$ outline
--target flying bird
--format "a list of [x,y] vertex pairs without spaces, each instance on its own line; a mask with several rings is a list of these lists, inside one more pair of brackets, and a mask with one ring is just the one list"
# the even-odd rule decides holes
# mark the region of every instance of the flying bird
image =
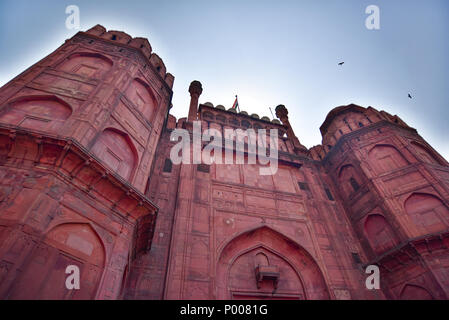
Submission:
[[410,93],[409,92],[408,96],[411,100],[412,98],[412,97]]
[[344,62],[341,62],[337,64],[340,65],[340,66],[344,64]]

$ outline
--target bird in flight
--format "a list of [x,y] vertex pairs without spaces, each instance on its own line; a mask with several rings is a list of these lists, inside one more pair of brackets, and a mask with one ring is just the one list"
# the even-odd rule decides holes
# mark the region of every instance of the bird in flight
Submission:
[[411,100],[412,98],[412,97],[410,93],[409,92],[408,96]]
[[340,65],[340,66],[344,64],[344,62],[341,62],[337,64]]

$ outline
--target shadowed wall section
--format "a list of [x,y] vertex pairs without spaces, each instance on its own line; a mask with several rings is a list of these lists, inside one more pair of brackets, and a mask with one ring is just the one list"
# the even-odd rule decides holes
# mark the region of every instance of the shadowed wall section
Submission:
[[369,242],[373,250],[378,254],[384,253],[395,246],[398,242],[398,241],[386,219],[382,215],[376,214],[372,214],[367,217],[365,224],[365,232]]

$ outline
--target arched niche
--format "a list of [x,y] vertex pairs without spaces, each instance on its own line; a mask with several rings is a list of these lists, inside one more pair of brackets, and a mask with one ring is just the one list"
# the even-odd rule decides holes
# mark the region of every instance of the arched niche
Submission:
[[151,121],[156,112],[157,106],[157,101],[149,85],[144,81],[138,78],[135,78],[127,89],[126,94],[127,98],[131,101],[144,116],[147,120]]
[[400,294],[400,300],[431,300],[435,299],[433,297],[428,290],[420,286],[411,284],[406,284],[408,285],[405,285]]
[[342,166],[339,171],[338,180],[339,178],[339,184],[343,193],[346,197],[348,197],[355,191],[357,191],[361,184],[360,178],[358,176],[356,170],[353,165],[349,164]]
[[255,254],[255,266],[269,266],[269,260],[267,256],[268,255],[262,252],[264,251],[260,250]]
[[135,168],[138,162],[138,158],[137,151],[133,143],[127,134],[119,130],[112,128],[106,128],[96,140],[91,150],[94,154],[108,166],[112,170],[127,180],[131,179],[134,173]]
[[[88,223],[64,223],[55,227],[46,234],[42,242],[37,244],[23,265],[21,274],[15,280],[14,285],[8,298],[13,299],[24,299],[43,300],[84,299],[88,300],[95,299],[104,270],[106,259],[106,252],[102,241],[94,229]],[[75,266],[79,269],[80,290],[68,290],[66,286],[66,279],[75,273],[65,274],[68,266]]]
[[98,267],[103,267],[105,259],[105,251],[101,239],[93,228],[88,223],[66,223],[57,226],[48,232],[46,236],[46,242],[58,248]]
[[434,155],[435,154],[426,147],[414,141],[410,143],[414,148],[416,151],[416,153],[421,161],[427,163],[441,165],[445,165]]
[[97,53],[85,52],[79,52],[71,55],[59,65],[58,69],[67,72],[72,73],[91,78],[101,78],[113,65],[112,60],[108,58],[103,55]]
[[[302,247],[292,240],[269,227],[263,226],[239,234],[225,244],[220,251],[217,263],[217,299],[329,299],[329,295],[325,281],[319,266],[310,254]],[[271,277],[265,278],[259,272],[259,279],[256,268],[262,265],[268,268],[266,274],[275,274]],[[278,276],[276,281],[276,272]]]
[[377,145],[371,149],[368,155],[370,163],[374,170],[377,175],[383,174],[408,165],[407,161],[399,151],[392,145],[381,144]]
[[423,234],[439,232],[447,229],[447,222],[449,215],[449,210],[439,198],[433,195],[424,193],[414,193],[408,197],[404,203],[405,210],[411,220]]
[[27,96],[25,97],[21,97],[7,104],[0,112],[0,122],[6,123],[26,128],[53,133],[60,133],[65,121],[72,115],[72,107],[67,103],[55,96]]
[[383,215],[377,214],[369,214],[365,220],[364,225],[364,229],[365,235],[370,245],[375,253],[379,255],[387,251],[397,245],[399,242],[390,225]]

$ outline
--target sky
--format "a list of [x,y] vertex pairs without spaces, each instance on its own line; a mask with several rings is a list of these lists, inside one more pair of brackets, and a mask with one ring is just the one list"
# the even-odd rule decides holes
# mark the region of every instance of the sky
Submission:
[[[135,37],[147,37],[153,49],[163,60],[169,72],[175,76],[172,114],[178,118],[187,117],[190,98],[188,88],[191,81],[199,79],[204,89],[199,101],[231,107],[237,94],[241,110],[273,118],[269,110],[283,103],[289,111],[290,122],[301,143],[310,148],[321,143],[320,127],[331,108],[352,103],[366,107],[370,106],[398,115],[411,126],[449,161],[449,71],[449,0],[368,0],[269,0],[250,0],[202,1],[198,0],[92,1],[48,1],[0,0],[0,87],[53,51],[78,31],[84,31],[99,23],[109,30],[121,30]],[[77,5],[80,10],[80,30],[68,30],[65,25],[67,15],[64,11],[68,5]],[[377,5],[379,9],[380,30],[366,29],[365,22],[369,15],[364,12],[368,5]]]

